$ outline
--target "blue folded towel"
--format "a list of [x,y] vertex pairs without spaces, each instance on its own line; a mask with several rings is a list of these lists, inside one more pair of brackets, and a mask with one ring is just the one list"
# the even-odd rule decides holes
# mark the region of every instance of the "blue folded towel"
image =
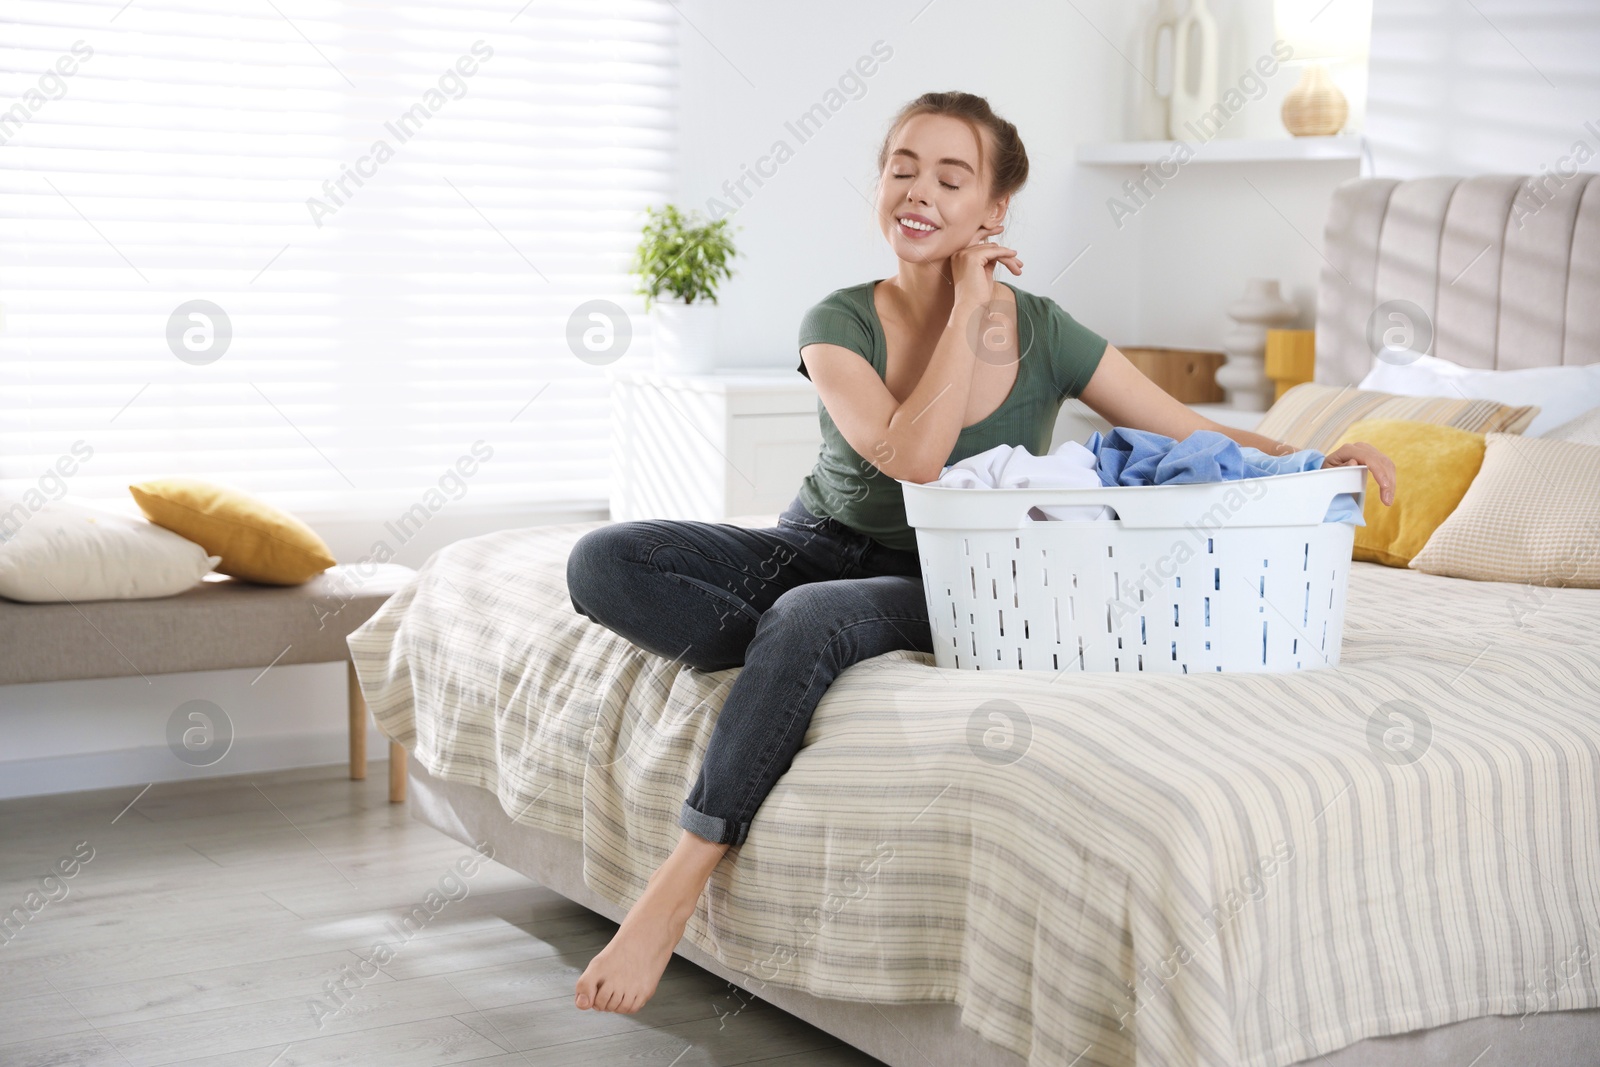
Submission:
[[[1181,442],[1157,433],[1125,427],[1114,427],[1108,436],[1094,431],[1084,446],[1096,456],[1098,473],[1104,486],[1136,486],[1219,481],[1259,477],[1319,469],[1325,460],[1324,454],[1314,449],[1304,449],[1279,458],[1249,446],[1243,446],[1218,431],[1196,430]],[[1353,494],[1343,492],[1333,498],[1324,521],[1341,521],[1364,527],[1364,518]]]

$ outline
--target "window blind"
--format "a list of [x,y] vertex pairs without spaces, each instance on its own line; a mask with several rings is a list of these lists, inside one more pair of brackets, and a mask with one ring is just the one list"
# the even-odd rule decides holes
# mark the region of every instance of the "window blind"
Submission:
[[568,322],[585,302],[607,298],[639,318],[628,266],[646,206],[670,196],[676,64],[674,9],[662,0],[390,3],[323,0],[7,0],[0,19],[0,491],[126,502],[129,482],[179,474],[234,484],[309,518],[390,516],[430,494],[471,507],[604,504],[610,465],[604,361],[574,354]]

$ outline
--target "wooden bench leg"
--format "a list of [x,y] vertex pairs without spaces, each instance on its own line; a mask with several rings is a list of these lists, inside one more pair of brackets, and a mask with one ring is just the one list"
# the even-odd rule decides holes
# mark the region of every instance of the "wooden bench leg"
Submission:
[[391,741],[389,748],[389,799],[391,803],[401,803],[405,801],[406,789],[407,753],[403,746],[397,742]]
[[[349,723],[350,777],[354,780],[364,780],[366,776],[366,748],[368,709],[359,686],[353,663],[347,660]],[[391,740],[389,746],[389,799],[391,803],[404,803],[406,794],[406,751],[402,745]]]
[[366,751],[368,710],[358,683],[357,676],[352,662],[347,660],[349,735],[349,754],[350,766],[349,775],[352,780],[362,780],[366,779],[367,763]]

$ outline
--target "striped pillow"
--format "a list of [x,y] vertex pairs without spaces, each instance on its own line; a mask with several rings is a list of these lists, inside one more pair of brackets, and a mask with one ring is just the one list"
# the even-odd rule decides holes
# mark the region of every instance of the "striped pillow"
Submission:
[[1444,397],[1405,397],[1386,393],[1313,383],[1302,383],[1284,393],[1265,415],[1254,432],[1294,445],[1298,449],[1310,448],[1329,453],[1350,425],[1362,419],[1384,419],[1412,421],[1447,426],[1473,433],[1498,432],[1520,434],[1540,411],[1539,406],[1505,406],[1494,401]]
[[1600,446],[1490,432],[1481,467],[1457,507],[1433,533],[1407,566],[1427,573],[1483,581],[1527,583],[1531,585],[1600,588],[1600,493]]

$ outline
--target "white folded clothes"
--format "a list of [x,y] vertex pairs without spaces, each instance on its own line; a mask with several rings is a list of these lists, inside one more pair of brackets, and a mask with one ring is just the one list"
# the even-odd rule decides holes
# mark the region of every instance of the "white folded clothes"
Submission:
[[[1066,440],[1047,456],[1034,456],[1025,446],[999,445],[945,467],[934,485],[958,488],[1100,488],[1102,484],[1097,468],[1097,456],[1080,443]],[[1047,507],[1030,507],[1028,517],[1038,520],[1083,521],[1113,518],[1115,512],[1103,505],[1056,505]]]

